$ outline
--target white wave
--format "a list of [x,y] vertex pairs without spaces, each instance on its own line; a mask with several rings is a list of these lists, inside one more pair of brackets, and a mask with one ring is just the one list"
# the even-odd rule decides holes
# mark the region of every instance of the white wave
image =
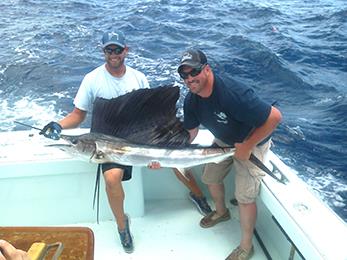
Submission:
[[46,101],[42,102],[42,99],[31,99],[28,97],[24,97],[19,100],[11,104],[6,100],[0,100],[0,107],[2,112],[0,115],[0,131],[12,131],[17,126],[14,121],[18,121],[23,122],[28,121],[34,122],[35,126],[40,128],[44,125],[51,121],[60,119],[63,115],[62,111],[56,112],[55,109],[56,101]]
[[289,133],[293,136],[295,136],[302,140],[305,140],[306,138],[303,131],[302,130],[300,126],[295,126],[293,127],[287,126],[287,129]]
[[333,169],[330,173],[328,169],[322,173],[317,173],[317,170],[310,168],[306,168],[307,172],[310,172],[310,177],[305,174],[301,174],[300,178],[303,178],[316,195],[318,197],[322,200],[329,206],[332,208],[342,208],[346,207],[346,202],[343,197],[339,195],[347,191],[347,187],[345,183],[344,183],[339,180],[333,175]]
[[26,47],[22,46],[17,46],[19,47],[15,48],[15,52],[17,52],[19,54],[23,54],[25,55],[25,59],[24,56],[22,60],[31,59],[36,59],[40,58],[40,56],[36,54],[34,50],[28,49]]

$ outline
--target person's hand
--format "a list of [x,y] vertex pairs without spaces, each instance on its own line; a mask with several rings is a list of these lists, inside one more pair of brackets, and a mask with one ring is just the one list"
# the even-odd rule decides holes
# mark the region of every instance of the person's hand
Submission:
[[24,250],[17,249],[12,245],[8,242],[4,240],[0,240],[0,260],[30,260],[28,255],[27,252],[23,251]]
[[160,169],[161,167],[160,163],[157,161],[151,161],[148,165],[147,167],[151,169]]
[[249,159],[252,151],[252,149],[243,143],[235,143],[234,145],[236,149],[233,157],[241,161],[245,161]]
[[60,135],[62,128],[60,124],[56,122],[53,121],[48,124],[41,130],[39,134],[51,139],[55,140],[59,140],[60,139]]

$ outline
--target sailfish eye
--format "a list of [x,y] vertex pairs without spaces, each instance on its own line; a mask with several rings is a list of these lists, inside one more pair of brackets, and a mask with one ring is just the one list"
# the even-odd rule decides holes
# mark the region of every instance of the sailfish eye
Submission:
[[78,139],[76,138],[72,138],[71,141],[72,144],[76,145],[78,143]]

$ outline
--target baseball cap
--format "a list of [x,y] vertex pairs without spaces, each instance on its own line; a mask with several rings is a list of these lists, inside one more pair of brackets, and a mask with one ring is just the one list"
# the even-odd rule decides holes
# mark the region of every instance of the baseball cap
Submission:
[[204,65],[207,64],[207,59],[205,55],[201,50],[197,49],[187,49],[183,54],[181,58],[179,68],[178,66],[178,71],[180,71],[181,70],[183,66],[188,66],[194,68],[200,68]]
[[126,46],[124,34],[120,31],[112,31],[110,32],[106,32],[103,34],[102,41],[102,48],[104,48],[109,45],[113,44],[119,46],[123,48]]

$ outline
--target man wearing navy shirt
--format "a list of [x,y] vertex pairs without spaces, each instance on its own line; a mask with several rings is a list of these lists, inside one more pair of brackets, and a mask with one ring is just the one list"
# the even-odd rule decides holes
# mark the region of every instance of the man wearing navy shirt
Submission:
[[215,210],[200,220],[200,225],[204,228],[211,227],[222,221],[230,220],[230,214],[225,204],[225,194],[223,180],[233,166],[235,171],[235,196],[238,202],[242,237],[239,246],[233,250],[227,259],[249,259],[253,254],[252,236],[256,220],[256,201],[263,172],[249,161],[251,153],[263,161],[270,147],[270,136],[281,120],[281,114],[279,110],[263,101],[256,95],[252,89],[230,79],[223,79],[213,73],[204,53],[197,49],[189,49],[182,55],[178,72],[190,91],[187,95],[184,102],[184,127],[190,131],[191,141],[195,138],[201,124],[212,132],[215,138],[214,142],[220,146],[234,146],[236,150],[233,157],[217,164],[212,163],[205,166],[202,181],[207,185],[215,205]]

